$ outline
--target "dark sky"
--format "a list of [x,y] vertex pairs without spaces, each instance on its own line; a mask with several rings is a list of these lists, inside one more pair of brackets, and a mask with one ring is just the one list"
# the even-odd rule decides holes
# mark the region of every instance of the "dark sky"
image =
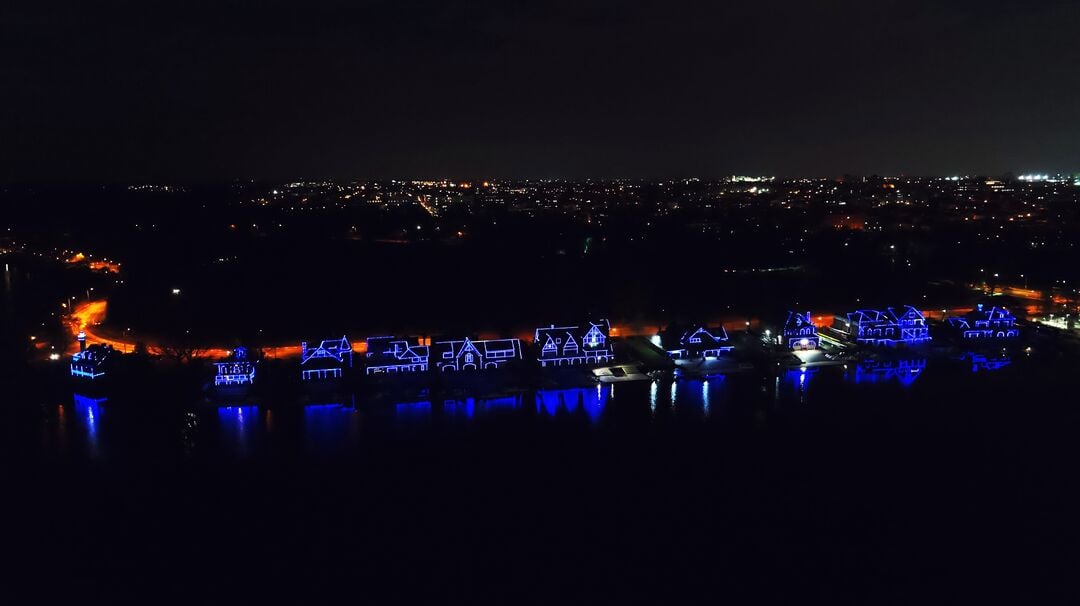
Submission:
[[788,175],[1001,173],[1007,171],[1080,171],[1080,2],[827,0],[686,3],[679,0],[534,2],[393,0],[382,2],[323,0],[6,1],[0,11],[0,181],[202,181],[234,178],[365,177],[652,177],[757,173]]

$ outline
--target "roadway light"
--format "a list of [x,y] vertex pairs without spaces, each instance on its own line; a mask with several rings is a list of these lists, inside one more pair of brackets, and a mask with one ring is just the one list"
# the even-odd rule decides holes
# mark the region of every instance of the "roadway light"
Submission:
[[181,293],[181,289],[177,288],[172,288],[171,292],[172,292],[173,295],[180,295]]

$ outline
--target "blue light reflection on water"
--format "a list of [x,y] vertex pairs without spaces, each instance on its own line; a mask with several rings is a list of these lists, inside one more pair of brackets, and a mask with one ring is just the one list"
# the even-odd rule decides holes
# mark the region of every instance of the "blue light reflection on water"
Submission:
[[536,393],[536,409],[538,413],[554,416],[560,412],[574,413],[580,410],[586,414],[591,421],[596,422],[603,413],[604,408],[613,397],[613,386],[599,385],[595,388],[576,388],[549,390],[541,390]]
[[246,456],[250,454],[256,438],[256,434],[261,423],[258,406],[250,405],[244,406],[231,406],[218,408],[218,418],[224,443],[233,445],[236,454]]
[[516,395],[493,398],[471,398],[445,400],[443,404],[443,412],[447,417],[470,420],[475,418],[478,414],[494,413],[517,410],[521,407],[521,395]]
[[518,409],[521,404],[521,400],[520,396],[507,396],[507,397],[483,399],[480,400],[480,408],[482,412],[488,412],[509,411]]
[[408,421],[422,421],[430,419],[432,412],[432,405],[430,401],[399,403],[395,405],[395,415],[399,420]]
[[1012,360],[1010,356],[1006,355],[989,355],[972,352],[966,355],[971,364],[971,372],[983,372],[999,370],[1011,364]]
[[444,411],[448,416],[458,418],[473,419],[476,413],[476,398],[467,398],[463,400],[448,400],[444,402]]
[[331,454],[342,451],[348,447],[351,439],[357,434],[359,414],[354,408],[336,404],[319,404],[304,406],[304,429],[305,441],[309,451],[318,454]]
[[99,426],[102,420],[103,414],[102,404],[106,402],[107,398],[94,398],[74,393],[75,422],[82,428],[86,438],[87,452],[91,458],[96,458],[100,455],[99,444]]
[[860,362],[854,365],[853,371],[846,376],[855,384],[865,384],[888,383],[895,380],[905,387],[910,387],[921,375],[926,368],[927,362],[926,358],[900,360]]
[[[846,397],[840,383],[885,389],[888,394],[910,386],[917,381],[958,380],[948,375],[950,367],[964,376],[995,371],[1018,363],[1005,355],[967,353],[921,380],[927,366],[926,359],[888,360],[786,369],[771,377],[750,373],[703,378],[660,379],[643,383],[602,384],[585,387],[540,390],[496,397],[470,397],[463,394],[449,400],[401,402],[388,407],[375,403],[311,405],[294,411],[260,408],[251,404],[185,413],[178,435],[188,451],[205,447],[201,444],[220,445],[224,454],[255,455],[294,445],[310,453],[329,454],[348,449],[368,435],[375,437],[396,431],[421,434],[432,427],[460,427],[489,416],[549,417],[571,415],[579,422],[597,424],[604,418],[617,425],[634,418],[634,410],[661,413],[670,410],[716,418],[740,418],[738,407],[759,397],[782,403],[826,401],[833,397]],[[121,450],[108,444],[124,425],[123,407],[107,413],[105,400],[74,394],[74,405],[58,405],[56,435],[46,435],[46,446],[86,457],[121,456]],[[217,431],[208,434],[199,429],[201,420],[209,421],[208,427]],[[108,432],[101,434],[103,419],[109,419]],[[299,422],[298,433],[292,433],[288,426]],[[284,424],[281,430],[273,431],[273,424]]]
[[806,395],[807,391],[822,369],[804,366],[799,368],[788,369],[776,379],[776,398],[781,398],[790,395],[796,397],[802,402],[806,402]]
[[707,414],[721,392],[727,378],[721,374],[704,379],[684,379],[673,382],[671,392],[672,396],[671,402],[674,407],[680,407],[686,409],[699,409]]

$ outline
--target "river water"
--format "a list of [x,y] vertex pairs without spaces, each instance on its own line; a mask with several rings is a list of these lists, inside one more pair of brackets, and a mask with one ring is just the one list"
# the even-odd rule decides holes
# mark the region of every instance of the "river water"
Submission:
[[73,391],[68,383],[14,389],[2,410],[6,548],[17,556],[3,590],[44,591],[93,603],[106,600],[263,601],[312,602],[380,598],[402,603],[702,602],[726,599],[742,602],[915,603],[936,600],[1064,604],[1076,595],[1076,567],[1080,562],[1080,495],[1075,482],[1080,454],[1074,359],[1026,356],[1013,359],[907,360],[884,369],[852,366],[787,371],[776,378],[752,374],[513,393],[497,397],[434,398],[375,404],[361,394],[305,405],[211,407],[154,392],[124,397]]
[[734,432],[759,431],[774,423],[791,423],[806,415],[822,415],[837,406],[881,407],[883,413],[909,399],[918,407],[938,389],[981,385],[990,374],[1017,378],[1037,364],[1024,359],[1017,370],[1010,357],[974,357],[963,359],[932,364],[919,356],[875,367],[853,363],[845,367],[795,368],[770,378],[752,374],[719,375],[706,379],[673,379],[506,393],[500,396],[413,399],[394,403],[367,401],[363,394],[308,397],[310,405],[263,407],[237,398],[234,405],[210,406],[198,401],[181,407],[167,398],[153,395],[110,397],[107,390],[58,389],[35,405],[30,434],[42,436],[40,441],[23,447],[44,460],[107,464],[141,456],[138,445],[152,444],[157,453],[182,460],[272,458],[283,456],[349,458],[388,441],[409,441],[422,450],[429,440],[452,438],[469,439],[477,432],[511,431],[562,432],[572,429],[596,436],[634,432],[709,431]]
[[[930,602],[1076,604],[1080,562],[1080,409],[1077,405],[1077,359],[1047,355],[1011,359],[905,360],[887,368],[850,366],[788,371],[776,377],[751,374],[509,394],[375,403],[361,393],[307,405],[210,407],[165,391],[123,395],[75,388],[58,374],[23,374],[24,341],[11,338],[0,361],[0,509],[6,565],[0,568],[0,601],[12,604],[64,601],[99,603],[389,602],[394,603],[748,603],[909,604]],[[10,270],[4,275],[0,341],[41,325],[26,309],[58,305],[72,292],[49,292],[39,274]]]

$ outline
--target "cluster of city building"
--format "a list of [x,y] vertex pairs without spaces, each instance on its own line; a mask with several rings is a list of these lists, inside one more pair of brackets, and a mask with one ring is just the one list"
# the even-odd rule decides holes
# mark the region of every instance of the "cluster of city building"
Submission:
[[[346,183],[320,182],[290,183],[267,192],[251,192],[253,202],[261,206],[271,205],[292,212],[343,209],[358,203],[391,208],[419,207],[434,218],[456,209],[503,208],[512,212],[577,216],[589,222],[599,221],[608,213],[626,209],[657,218],[682,212],[748,210],[764,207],[807,213],[805,224],[838,229],[879,231],[892,229],[907,230],[933,222],[954,223],[984,223],[993,227],[1042,223],[1058,204],[1077,200],[1080,176],[1035,174],[1018,176],[892,177],[887,176],[799,179],[735,176],[721,180],[684,179],[648,182],[633,180],[596,180],[574,181],[552,180],[510,181],[381,181]],[[934,213],[922,212],[933,204]],[[754,223],[763,219],[752,212]]]
[[[526,359],[526,350],[519,338],[475,339],[467,337],[431,340],[415,337],[379,336],[367,338],[362,370],[367,376],[435,372],[441,373],[497,370]],[[796,351],[818,349],[826,338],[836,345],[853,344],[882,347],[923,344],[931,340],[928,322],[921,311],[910,305],[882,310],[861,309],[833,318],[832,325],[820,332],[809,312],[789,312],[781,329],[774,337],[767,331],[767,339],[777,346]],[[540,327],[535,330],[529,355],[542,368],[597,366],[615,361],[609,321],[600,320],[574,325]],[[723,325],[670,325],[653,340],[673,360],[717,358],[735,349]],[[301,343],[300,377],[304,382],[343,378],[354,366],[354,348],[347,336],[314,343]],[[949,318],[944,327],[959,340],[1008,340],[1020,337],[1015,316],[1003,307],[985,308],[981,305],[966,315]],[[85,333],[79,333],[80,350],[71,359],[71,376],[95,380],[103,376],[117,353],[110,345],[86,345]],[[238,347],[229,358],[215,362],[214,386],[241,386],[254,384],[258,362],[244,347]]]

